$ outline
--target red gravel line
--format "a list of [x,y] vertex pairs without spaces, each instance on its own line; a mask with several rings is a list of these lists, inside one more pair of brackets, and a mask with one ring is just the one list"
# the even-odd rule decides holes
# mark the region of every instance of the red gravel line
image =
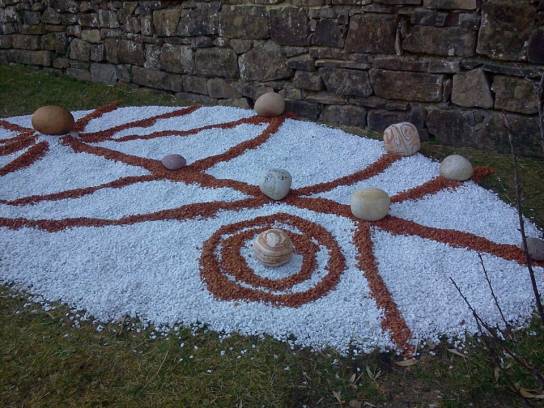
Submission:
[[24,138],[20,138],[8,144],[0,145],[0,156],[7,155],[11,154],[24,149],[30,146],[36,142],[36,138],[32,137],[30,138],[26,137]]
[[79,132],[83,131],[90,121],[101,117],[105,114],[113,111],[118,108],[118,102],[113,102],[106,105],[98,108],[94,110],[88,114],[77,120],[73,127],[73,131]]
[[[466,232],[448,229],[443,229],[424,226],[411,221],[391,216],[387,217],[374,223],[377,227],[396,235],[413,235],[443,243],[453,247],[469,249],[477,252],[490,254],[506,260],[514,261],[522,265],[526,265],[525,255],[522,249],[514,245],[495,243],[485,238]],[[544,261],[534,263],[540,266],[544,266]]]
[[21,169],[30,166],[43,157],[48,151],[49,147],[47,142],[41,142],[31,147],[23,154],[6,165],[0,168],[0,176],[3,176],[7,174]]
[[120,178],[114,181],[91,187],[68,190],[56,193],[41,195],[34,195],[12,200],[0,200],[0,203],[8,205],[19,206],[45,201],[53,201],[71,198],[76,198],[91,194],[99,190],[109,188],[120,188],[137,183],[158,180],[161,178],[153,175],[146,175],[144,176],[132,176]]
[[373,250],[373,243],[370,230],[370,224],[365,222],[360,222],[354,237],[354,242],[359,250],[358,259],[358,264],[368,282],[371,293],[379,308],[383,310],[384,316],[381,323],[383,329],[389,332],[393,341],[406,355],[410,356],[414,351],[414,347],[409,342],[412,336],[411,332],[386,285],[379,273],[379,271]]
[[79,137],[86,142],[96,142],[105,141],[121,130],[138,127],[143,128],[149,127],[155,124],[158,120],[181,116],[189,114],[197,110],[200,106],[190,106],[170,112],[153,116],[149,118],[134,121],[120,125],[101,131],[89,133],[81,133]]
[[230,202],[208,202],[191,204],[172,209],[164,210],[152,213],[132,215],[113,220],[94,218],[74,218],[59,220],[32,220],[20,218],[14,219],[0,218],[0,227],[5,227],[16,230],[22,228],[29,227],[41,229],[50,232],[55,232],[76,227],[100,227],[116,225],[130,225],[147,221],[182,220],[193,219],[199,217],[212,217],[222,210],[240,210],[258,207],[262,205],[262,200],[252,198]]
[[293,190],[292,193],[296,195],[310,195],[331,190],[342,185],[346,185],[365,180],[381,173],[395,162],[401,158],[400,156],[388,153],[380,157],[377,161],[365,168],[350,175],[344,176],[331,181],[313,185]]
[[129,135],[114,139],[111,139],[112,142],[124,142],[136,140],[148,140],[156,138],[175,136],[183,137],[193,135],[203,131],[217,128],[228,129],[234,128],[243,124],[251,124],[256,125],[269,122],[269,118],[255,116],[248,118],[244,118],[229,122],[204,126],[197,128],[185,130],[167,130],[154,132],[146,135]]

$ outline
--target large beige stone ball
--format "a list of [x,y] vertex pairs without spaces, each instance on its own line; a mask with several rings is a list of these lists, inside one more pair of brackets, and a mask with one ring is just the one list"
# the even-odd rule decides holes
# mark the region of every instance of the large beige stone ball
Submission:
[[393,153],[403,156],[409,156],[418,152],[421,146],[420,137],[417,128],[412,123],[406,122],[394,124],[385,129],[384,134],[384,145],[386,152]]
[[260,261],[267,266],[275,267],[287,263],[291,258],[294,252],[294,247],[291,240],[286,232],[280,229],[269,229],[259,234],[256,238],[253,244],[254,256]]
[[474,173],[473,167],[469,160],[462,156],[454,154],[446,157],[440,164],[440,175],[445,178],[452,180],[460,181],[464,181],[470,179]]
[[368,189],[359,190],[352,193],[351,200],[351,211],[355,217],[368,221],[376,221],[382,219],[388,214],[390,206],[390,196],[384,191],[377,188],[366,188]]
[[31,120],[33,128],[40,133],[52,135],[60,135],[69,133],[73,129],[74,123],[74,117],[69,111],[62,107],[50,105],[41,107],[33,113]]
[[278,116],[284,113],[285,107],[285,102],[283,96],[277,93],[273,92],[269,92],[260,96],[255,102],[254,109],[258,115],[267,116],[269,117],[274,116]]

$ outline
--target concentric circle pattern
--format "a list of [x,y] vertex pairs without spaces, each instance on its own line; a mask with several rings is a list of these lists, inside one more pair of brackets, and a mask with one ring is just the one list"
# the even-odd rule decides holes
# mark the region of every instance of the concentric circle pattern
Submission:
[[[532,293],[519,243],[516,210],[475,183],[493,170],[477,167],[472,181],[460,182],[440,178],[437,163],[421,155],[402,157],[386,152],[382,143],[290,117],[257,117],[252,111],[223,107],[155,107],[121,108],[111,105],[91,111],[74,113],[76,133],[51,137],[32,130],[29,116],[0,120],[0,280],[29,291],[47,301],[59,300],[105,321],[129,314],[158,325],[199,324],[218,331],[268,335],[316,348],[335,347],[343,353],[354,347],[364,351],[394,348],[410,354],[419,341],[435,341],[444,336],[457,338],[478,331],[470,312],[450,282],[452,277],[491,326],[503,322],[490,296],[480,262],[481,254],[506,318],[521,326],[533,310]],[[273,271],[259,264],[251,255],[251,244],[258,234],[273,227],[287,231],[296,251],[292,261]],[[367,223],[352,216],[349,205],[352,191],[370,187],[382,188],[391,198],[391,213],[382,220]],[[292,189],[285,199],[275,202],[262,194],[257,184],[263,172],[271,168],[286,169],[293,177]],[[187,166],[174,172],[163,167],[160,159],[168,154],[180,154],[187,159]],[[528,236],[539,236],[542,232],[527,220]],[[538,284],[542,287],[543,262],[536,265]]]
[[[201,261],[201,273],[210,291],[218,298],[226,300],[242,300],[263,301],[278,305],[296,307],[319,298],[324,295],[335,286],[345,267],[345,262],[342,252],[332,235],[324,228],[314,223],[295,216],[283,213],[279,213],[270,216],[260,217],[252,220],[225,226],[215,232],[204,245]],[[302,268],[299,272],[285,279],[271,280],[257,276],[248,266],[240,252],[244,242],[278,222],[294,227],[300,230],[299,234],[290,233],[297,252],[303,256]],[[321,281],[314,286],[304,291],[291,293],[274,293],[270,291],[283,291],[293,288],[295,285],[310,279],[316,268],[316,261],[315,257],[318,244],[326,248],[329,254],[329,260],[325,268],[327,272]],[[214,254],[219,250],[219,258]],[[319,243],[314,245],[313,240]]]

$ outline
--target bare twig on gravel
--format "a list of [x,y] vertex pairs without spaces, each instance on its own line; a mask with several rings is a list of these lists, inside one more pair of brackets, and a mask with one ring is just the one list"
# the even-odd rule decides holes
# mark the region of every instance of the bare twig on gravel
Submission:
[[[544,375],[537,369],[524,359],[512,351],[505,343],[505,337],[499,329],[495,330],[484,321],[463,293],[458,285],[451,276],[450,280],[472,313],[478,326],[479,331],[482,335],[483,340],[488,345],[488,349],[492,352],[492,359],[499,361],[503,353],[511,357],[515,361],[529,372],[544,386]],[[490,342],[489,337],[492,337],[494,343]],[[496,334],[499,330],[500,335]],[[499,350],[504,352],[500,354]]]
[[502,309],[496,296],[490,280],[482,257],[480,253],[478,253],[478,257],[479,257],[482,268],[487,282],[492,296],[494,300],[494,302],[500,314],[501,318],[505,325],[506,330],[510,331],[510,326],[505,317],[503,313]]

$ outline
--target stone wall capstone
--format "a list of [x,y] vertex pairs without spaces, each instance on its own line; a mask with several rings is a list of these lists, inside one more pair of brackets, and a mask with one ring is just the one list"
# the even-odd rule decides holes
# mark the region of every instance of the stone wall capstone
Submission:
[[534,86],[544,72],[544,1],[534,0],[160,0],[155,1],[69,0],[0,0],[0,63],[26,64],[81,79],[113,84],[121,82],[159,89],[198,103],[251,107],[259,95],[270,90],[280,92],[286,99],[287,109],[309,119],[382,131],[390,124],[407,120],[416,124],[424,138],[455,146],[471,146],[508,152],[508,144],[502,114],[507,115],[522,154],[540,156],[537,99]]

